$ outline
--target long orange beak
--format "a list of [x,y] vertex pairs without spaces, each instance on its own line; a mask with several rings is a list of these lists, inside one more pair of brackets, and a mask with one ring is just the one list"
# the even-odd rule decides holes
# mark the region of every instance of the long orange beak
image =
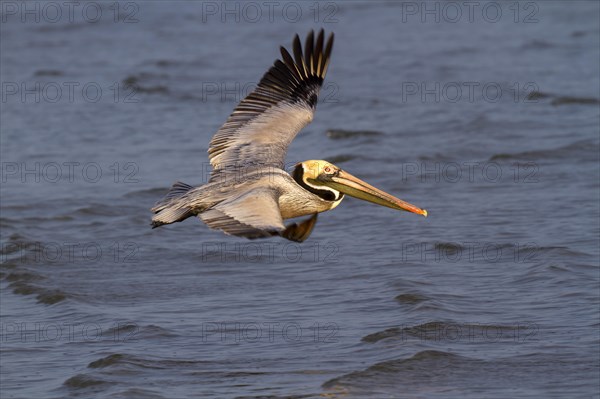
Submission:
[[410,212],[422,215],[427,217],[427,211],[416,206],[401,200],[385,192],[374,187],[352,175],[344,171],[340,170],[337,176],[319,176],[318,182],[353,197],[391,208]]

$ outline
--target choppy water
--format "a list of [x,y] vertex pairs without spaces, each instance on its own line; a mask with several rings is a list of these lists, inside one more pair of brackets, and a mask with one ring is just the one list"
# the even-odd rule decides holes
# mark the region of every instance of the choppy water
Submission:
[[[271,14],[267,6],[217,2],[155,3],[82,3],[70,13],[62,3],[2,2],[1,49],[2,262],[1,267],[1,398],[368,397],[452,398],[599,397],[599,46],[598,2],[484,2],[472,11],[459,3],[276,3]],[[350,199],[320,218],[312,237],[301,245],[280,240],[252,241],[223,236],[195,220],[151,231],[149,209],[176,179],[200,185],[208,174],[206,149],[210,138],[243,94],[253,86],[294,34],[322,27],[337,34],[333,58],[314,122],[291,145],[288,161],[327,158],[354,174],[429,211],[427,219]]]

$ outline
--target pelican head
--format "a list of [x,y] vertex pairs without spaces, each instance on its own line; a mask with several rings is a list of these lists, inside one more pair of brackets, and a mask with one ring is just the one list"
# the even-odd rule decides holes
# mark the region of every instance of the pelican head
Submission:
[[304,187],[316,193],[326,200],[339,202],[345,194],[380,205],[395,209],[406,211],[422,215],[427,217],[427,211],[399,199],[385,192],[374,187],[328,162],[323,160],[308,160],[297,165],[293,175],[294,179]]

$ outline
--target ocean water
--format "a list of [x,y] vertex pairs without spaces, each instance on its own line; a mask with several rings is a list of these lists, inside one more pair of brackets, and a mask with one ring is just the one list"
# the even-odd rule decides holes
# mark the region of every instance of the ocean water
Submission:
[[[576,1],[481,2],[469,7],[461,2],[113,2],[4,2],[0,11],[1,140],[0,391],[1,398],[458,398],[600,398],[600,174],[599,170],[600,122],[600,3]],[[278,47],[321,27],[336,34],[332,60],[313,122],[292,142],[288,163],[324,158],[374,185],[429,211],[428,219],[348,198],[333,211],[322,214],[310,238],[301,244],[275,239],[252,241],[226,236],[193,219],[151,231],[149,209],[177,179],[195,185],[205,183],[209,170],[206,150],[210,139],[240,99],[251,90],[279,54]]]

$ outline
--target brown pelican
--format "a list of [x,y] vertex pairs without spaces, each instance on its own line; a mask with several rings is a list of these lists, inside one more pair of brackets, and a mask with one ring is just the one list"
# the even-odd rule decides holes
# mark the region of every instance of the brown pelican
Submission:
[[[290,175],[283,170],[287,148],[299,131],[312,121],[318,95],[328,67],[334,36],[330,34],[325,44],[323,29],[314,40],[314,32],[308,33],[303,52],[298,34],[293,40],[293,56],[281,46],[281,56],[262,78],[255,90],[242,100],[212,139],[208,150],[210,162],[213,169],[208,183],[197,188],[177,181],[163,200],[157,203],[152,209],[155,214],[152,219],[152,228],[180,221],[196,215],[211,228],[221,230],[227,234],[249,238],[280,236],[290,240],[301,242],[309,236],[316,222],[318,213],[334,209],[341,201],[345,194],[391,208],[427,216],[427,212],[380,190],[366,183],[326,161],[310,160],[297,164]],[[311,218],[284,226],[284,220],[311,214]]]

